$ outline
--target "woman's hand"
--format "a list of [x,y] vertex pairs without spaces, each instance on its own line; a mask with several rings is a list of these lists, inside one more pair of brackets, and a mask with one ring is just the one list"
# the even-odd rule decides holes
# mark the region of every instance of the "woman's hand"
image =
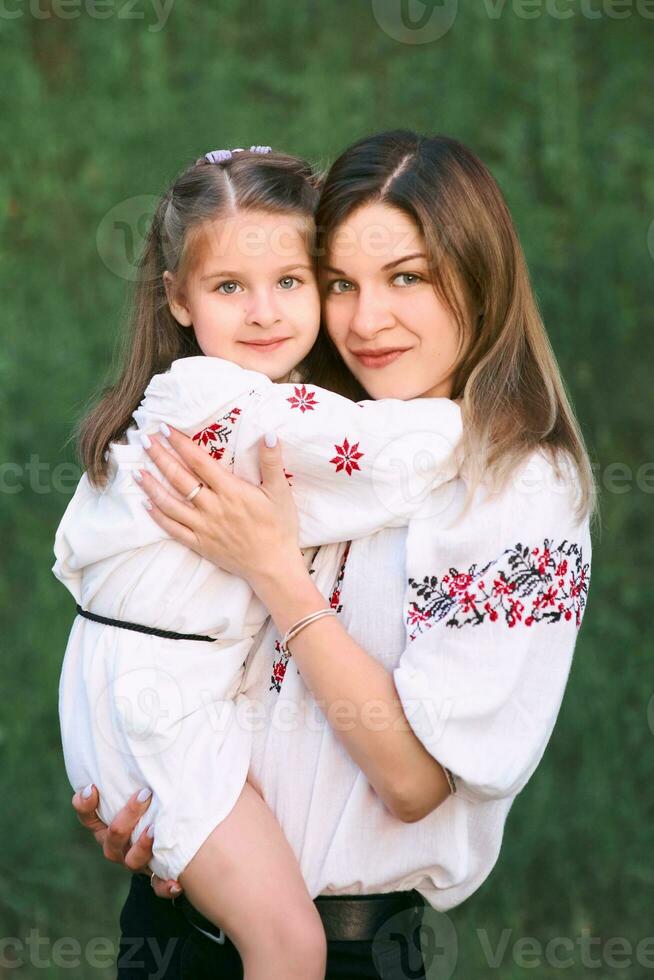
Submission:
[[[125,806],[117,813],[112,823],[108,826],[102,822],[95,811],[99,805],[99,795],[96,787],[92,785],[90,795],[86,798],[80,793],[75,793],[72,799],[72,804],[82,825],[93,832],[95,839],[102,847],[105,858],[111,862],[121,864],[132,872],[150,874],[148,863],[152,856],[152,839],[147,835],[147,827],[133,845],[130,841],[131,833],[142,816],[147,810],[151,801],[150,795],[144,802],[138,802],[138,792],[132,795]],[[152,881],[152,886],[157,896],[163,898],[172,898],[184,891],[177,881],[171,880],[164,881],[155,876]]]
[[[279,442],[270,448],[261,439],[260,448],[261,485],[257,487],[229,472],[184,434],[167,426],[166,437],[177,456],[168,451],[156,437],[144,441],[148,455],[172,486],[173,494],[145,469],[134,475],[151,505],[150,515],[170,536],[227,571],[245,578],[256,591],[258,581],[280,575],[280,568],[302,565],[302,556],[298,544],[298,517],[294,499],[285,475]],[[183,498],[201,482],[203,486],[190,502]]]

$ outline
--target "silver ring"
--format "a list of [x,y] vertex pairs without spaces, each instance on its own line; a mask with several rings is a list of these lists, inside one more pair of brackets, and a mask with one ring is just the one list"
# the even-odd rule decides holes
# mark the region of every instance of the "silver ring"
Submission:
[[156,875],[154,872],[152,872],[150,880],[150,884],[152,888],[153,886],[153,882]]
[[201,482],[196,486],[185,496],[185,500],[189,502],[193,500],[198,493],[205,485]]

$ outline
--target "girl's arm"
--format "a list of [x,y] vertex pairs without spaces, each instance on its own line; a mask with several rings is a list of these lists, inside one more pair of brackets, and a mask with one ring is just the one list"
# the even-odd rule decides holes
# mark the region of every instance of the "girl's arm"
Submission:
[[183,431],[210,456],[256,487],[259,482],[259,444],[265,433],[275,433],[283,444],[285,476],[293,492],[298,511],[300,547],[307,547],[363,537],[386,526],[404,526],[434,488],[452,479],[458,470],[455,451],[462,434],[461,409],[446,397],[410,400],[388,399],[355,402],[332,392],[306,384],[274,384],[265,376],[216,357],[193,357],[175,361],[169,371],[151,380],[140,408],[133,415],[140,429],[150,437],[163,422]]
[[449,398],[432,398],[411,400],[388,399],[354,402],[335,393],[309,385],[275,384],[259,389],[243,409],[236,431],[234,473],[257,485],[259,478],[259,444],[265,433],[275,434],[282,443],[284,470],[297,505],[300,547],[333,543],[364,537],[385,527],[406,525],[409,517],[419,509],[433,490],[455,477],[458,466],[455,451],[462,435],[461,408]]

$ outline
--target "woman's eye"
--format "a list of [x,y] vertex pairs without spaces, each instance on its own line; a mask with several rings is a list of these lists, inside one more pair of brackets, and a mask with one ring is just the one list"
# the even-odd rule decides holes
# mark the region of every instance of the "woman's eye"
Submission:
[[[417,274],[407,273],[398,273],[393,278],[393,282],[401,286],[410,286],[422,281],[422,277]],[[395,282],[398,280],[405,280],[402,282]]]
[[221,292],[225,295],[231,295],[238,291],[242,288],[239,284],[234,281],[227,281],[222,283],[217,287],[217,291]]
[[294,284],[299,284],[300,280],[296,277],[288,276],[283,278],[279,281],[279,285],[284,289],[289,290],[294,288]]
[[351,291],[354,288],[353,283],[347,280],[335,280],[328,284],[328,292],[335,293],[342,293]]

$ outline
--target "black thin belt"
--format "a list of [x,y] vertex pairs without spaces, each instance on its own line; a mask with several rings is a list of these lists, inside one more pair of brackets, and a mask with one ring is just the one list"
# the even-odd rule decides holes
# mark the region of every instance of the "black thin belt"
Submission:
[[[391,920],[394,931],[401,931],[407,935],[421,923],[426,903],[424,898],[416,889],[408,891],[399,891],[366,895],[316,896],[314,903],[320,915],[328,941],[371,941],[377,937],[385,924]],[[225,943],[224,933],[198,911],[183,894],[173,900],[173,904],[181,909],[187,919],[193,926],[218,943]]]
[[92,613],[82,609],[80,605],[76,604],[77,613],[83,617],[99,623],[169,639],[180,640],[189,640],[211,642],[215,642],[217,638],[196,634],[186,634],[168,630],[164,630],[124,621],[120,621]]

